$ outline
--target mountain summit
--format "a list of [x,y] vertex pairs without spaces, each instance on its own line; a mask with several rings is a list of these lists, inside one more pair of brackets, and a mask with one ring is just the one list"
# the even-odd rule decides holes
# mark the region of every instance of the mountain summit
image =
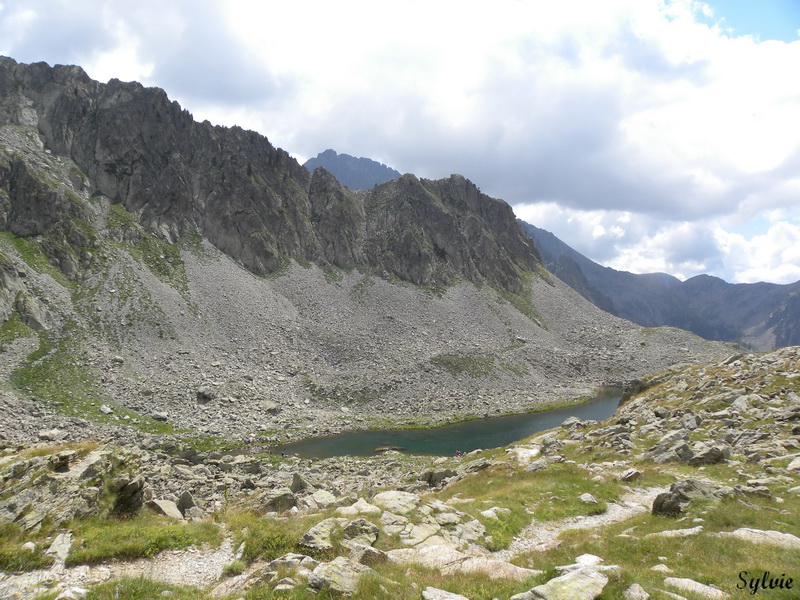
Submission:
[[358,190],[365,190],[401,176],[399,172],[383,164],[368,158],[358,158],[345,154],[337,154],[333,149],[328,149],[307,161],[303,164],[310,173],[318,167],[322,167],[334,175],[342,184],[351,189]]

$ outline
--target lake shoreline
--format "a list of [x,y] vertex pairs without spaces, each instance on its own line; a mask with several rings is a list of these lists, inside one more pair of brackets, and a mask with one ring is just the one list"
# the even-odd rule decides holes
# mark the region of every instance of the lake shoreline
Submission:
[[[396,426],[383,426],[349,430],[318,436],[308,437],[273,446],[269,450],[272,454],[296,455],[302,458],[328,458],[347,455],[368,456],[378,453],[378,449],[389,447],[414,454],[430,454],[444,456],[450,454],[440,450],[432,452],[418,452],[392,440],[396,438],[410,440],[415,447],[427,445],[420,438],[428,439],[454,428],[460,428],[479,435],[481,429],[490,429],[510,423],[514,428],[520,425],[516,422],[526,422],[534,420],[542,420],[548,424],[525,435],[486,447],[498,447],[522,439],[535,432],[556,426],[574,413],[596,414],[590,410],[597,404],[603,404],[603,419],[610,417],[624,400],[625,385],[606,385],[598,388],[592,396],[579,398],[574,401],[562,401],[539,407],[529,411],[508,413],[489,416],[471,415],[455,420],[425,424],[411,424]],[[363,438],[366,445],[351,453],[338,450],[319,450],[323,448],[346,445],[355,438]],[[467,452],[476,449],[473,442],[463,444]],[[372,439],[384,441],[370,445]],[[558,423],[552,423],[553,418],[561,419]],[[317,448],[316,452],[305,448]],[[435,443],[427,444],[436,447]]]

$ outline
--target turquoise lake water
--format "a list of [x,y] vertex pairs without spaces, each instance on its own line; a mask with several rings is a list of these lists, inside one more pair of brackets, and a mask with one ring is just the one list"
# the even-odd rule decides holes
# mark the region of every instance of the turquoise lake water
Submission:
[[538,432],[558,426],[568,417],[574,416],[584,420],[603,420],[613,415],[619,404],[622,390],[618,388],[604,388],[594,399],[582,404],[538,412],[473,420],[435,428],[419,429],[386,429],[350,432],[332,436],[312,438],[274,448],[275,453],[295,454],[304,458],[324,458],[347,455],[364,456],[372,455],[380,448],[392,447],[409,453],[445,456],[452,456],[457,451],[467,452],[477,449],[489,449],[509,444]]

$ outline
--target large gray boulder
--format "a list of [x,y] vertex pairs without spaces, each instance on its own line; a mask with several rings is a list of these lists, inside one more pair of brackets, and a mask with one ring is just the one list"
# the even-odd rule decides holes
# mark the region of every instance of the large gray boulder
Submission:
[[319,564],[312,572],[308,580],[310,587],[323,591],[330,591],[342,594],[352,594],[357,590],[359,578],[368,573],[375,573],[372,569],[364,565],[355,562],[345,557],[339,556],[330,562]]
[[582,568],[552,579],[547,582],[528,591],[512,596],[509,600],[594,600],[600,595],[608,582],[608,578],[604,575],[591,568]]
[[297,506],[297,499],[291,490],[286,487],[278,487],[264,494],[261,499],[263,509],[268,512],[283,512]]

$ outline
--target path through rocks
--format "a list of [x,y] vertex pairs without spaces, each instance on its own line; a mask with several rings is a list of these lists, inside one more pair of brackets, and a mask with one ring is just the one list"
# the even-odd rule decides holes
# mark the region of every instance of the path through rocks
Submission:
[[512,542],[507,549],[493,553],[494,558],[509,561],[516,555],[531,551],[544,551],[556,546],[559,535],[564,531],[571,529],[592,529],[626,520],[638,514],[650,511],[653,501],[658,494],[668,490],[664,486],[644,489],[635,489],[623,495],[619,501],[608,505],[608,509],[602,514],[583,517],[571,517],[554,522],[544,523],[534,521],[524,529]]

